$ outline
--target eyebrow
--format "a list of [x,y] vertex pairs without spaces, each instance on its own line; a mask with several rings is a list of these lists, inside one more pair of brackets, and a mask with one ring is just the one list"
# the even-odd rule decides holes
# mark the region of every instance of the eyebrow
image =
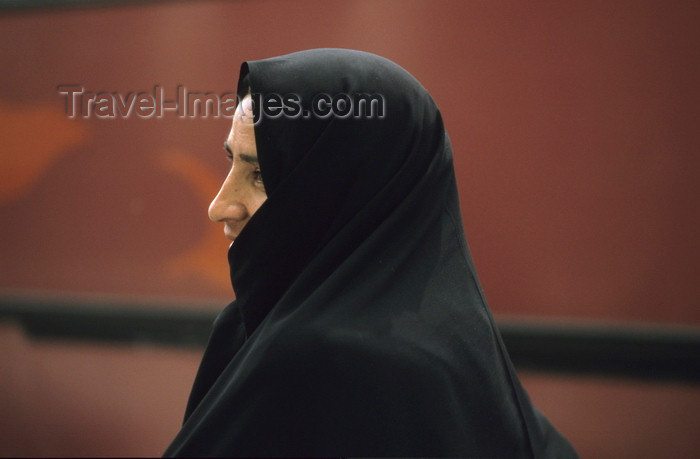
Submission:
[[242,153],[238,156],[245,162],[250,163],[255,165],[259,165],[259,161],[257,157],[257,156]]
[[[247,154],[243,153],[239,153],[239,158],[245,162],[250,163],[255,165],[259,165],[259,161],[256,155]],[[226,151],[233,157],[233,153],[227,142],[228,141],[225,141],[223,146]]]

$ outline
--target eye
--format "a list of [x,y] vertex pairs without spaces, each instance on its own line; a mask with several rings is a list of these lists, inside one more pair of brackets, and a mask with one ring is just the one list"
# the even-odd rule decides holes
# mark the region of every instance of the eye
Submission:
[[259,185],[263,185],[263,182],[260,168],[256,168],[253,172],[253,179],[255,183]]

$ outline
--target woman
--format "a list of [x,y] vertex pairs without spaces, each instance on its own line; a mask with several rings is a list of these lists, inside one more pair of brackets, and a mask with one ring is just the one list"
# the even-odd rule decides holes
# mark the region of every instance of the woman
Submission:
[[576,457],[570,445],[532,406],[515,373],[486,304],[468,250],[463,231],[449,141],[438,108],[424,88],[407,72],[386,59],[358,51],[321,49],[242,64],[238,95],[245,97],[237,109],[226,147],[234,164],[210,210],[211,219],[225,223],[225,233],[233,241],[228,255],[236,299],[217,318],[187,406],[184,426],[165,454],[176,456],[343,456]]

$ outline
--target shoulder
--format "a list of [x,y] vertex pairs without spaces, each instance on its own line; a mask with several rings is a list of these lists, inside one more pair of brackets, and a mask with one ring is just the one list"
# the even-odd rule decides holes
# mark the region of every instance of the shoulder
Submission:
[[386,399],[386,393],[396,393],[400,388],[406,397],[412,393],[419,394],[432,387],[433,391],[449,377],[449,362],[420,343],[385,334],[374,333],[366,330],[345,328],[323,329],[307,326],[281,333],[268,348],[264,364],[265,372],[277,381],[300,393],[313,389],[309,394],[314,397],[323,397],[324,393],[330,398],[361,397],[366,400],[376,397],[379,405]]

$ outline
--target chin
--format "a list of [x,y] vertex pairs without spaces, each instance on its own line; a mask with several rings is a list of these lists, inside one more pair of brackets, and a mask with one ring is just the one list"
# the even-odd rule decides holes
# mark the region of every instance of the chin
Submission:
[[238,232],[234,232],[234,231],[227,227],[225,227],[224,231],[225,237],[233,242],[234,242],[238,235]]

